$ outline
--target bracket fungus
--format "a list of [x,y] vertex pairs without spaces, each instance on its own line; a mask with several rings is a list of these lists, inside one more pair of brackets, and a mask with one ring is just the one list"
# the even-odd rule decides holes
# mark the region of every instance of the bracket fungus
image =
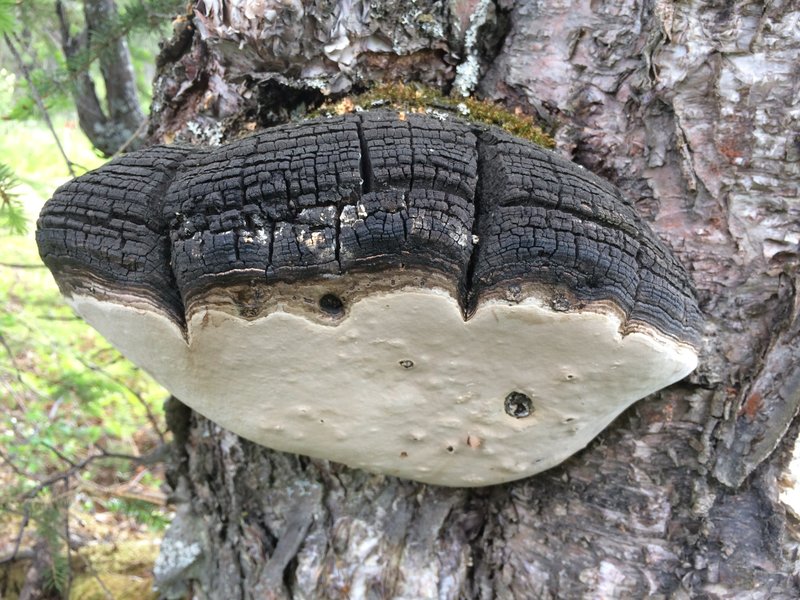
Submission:
[[191,408],[246,438],[271,448],[337,461],[355,467],[441,485],[480,486],[515,480],[552,467],[582,448],[634,401],[686,376],[696,366],[701,316],[686,272],[615,187],[553,153],[494,128],[422,115],[374,111],[281,126],[215,148],[156,146],[121,157],[62,186],[43,208],[36,233],[41,255],[75,311]]

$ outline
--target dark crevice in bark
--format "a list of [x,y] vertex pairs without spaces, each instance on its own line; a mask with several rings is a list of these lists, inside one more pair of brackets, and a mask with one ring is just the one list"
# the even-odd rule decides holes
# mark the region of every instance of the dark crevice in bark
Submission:
[[[172,265],[172,239],[169,224],[161,213],[163,199],[167,197],[170,188],[187,157],[188,151],[180,161],[172,165],[170,169],[164,169],[165,178],[157,190],[150,196],[151,214],[159,214],[158,226],[158,233],[166,261],[166,275],[168,279],[168,289],[178,290],[180,292]],[[187,329],[185,307],[185,300],[179,292],[179,296],[176,300],[180,302],[171,307],[173,314],[171,315],[186,336]]]
[[257,119],[260,126],[269,127],[286,123],[322,105],[328,98],[317,89],[309,87],[298,87],[286,84],[274,78],[270,78],[257,83]]
[[477,156],[477,176],[475,186],[475,193],[473,199],[473,218],[471,232],[471,251],[463,284],[463,290],[460,297],[461,307],[465,321],[469,319],[474,313],[477,308],[478,297],[474,287],[475,272],[482,246],[481,234],[483,222],[489,220],[488,216],[484,218],[483,213],[485,206],[483,200],[483,190],[484,180],[482,173],[484,162],[484,156],[482,150],[484,142],[480,139],[483,131],[477,128],[472,130],[475,137],[475,149]]
[[[275,532],[272,531],[267,522],[268,518],[266,514],[262,511],[254,514],[252,521],[257,531],[260,535],[262,545],[265,551],[265,556],[269,556],[273,554],[278,543],[279,539]],[[271,486],[271,482],[265,482],[265,486],[268,490]]]
[[284,173],[282,173],[283,181],[285,187],[286,199],[286,203],[291,214],[292,219],[296,218],[296,215],[298,208],[295,201],[291,187],[291,182],[284,171]]
[[269,279],[268,274],[271,266],[273,262],[274,244],[275,237],[276,231],[276,222],[269,223],[269,231],[270,229],[268,244],[268,260],[264,268],[264,279],[267,280]]
[[466,537],[466,542],[470,550],[470,561],[467,573],[466,583],[470,598],[483,598],[487,592],[491,598],[496,592],[492,584],[493,575],[498,570],[499,566],[495,564],[493,555],[496,536],[502,538],[503,530],[497,523],[497,514],[508,504],[510,488],[506,486],[499,486],[487,489],[480,489],[471,491],[465,504],[464,512],[469,513],[476,522],[470,524],[469,528],[462,526]]
[[494,21],[487,20],[478,30],[477,41],[478,39],[478,49],[481,59],[481,64],[486,65],[491,65],[502,49],[505,43],[507,37],[511,30],[512,20],[512,10],[510,4],[508,8],[503,8],[502,3],[495,0],[493,1],[494,9]]
[[416,171],[416,164],[417,158],[414,137],[413,128],[407,120],[406,125],[409,137],[409,143],[411,151],[411,170],[408,185],[409,194],[414,191]]
[[360,117],[356,122],[358,135],[360,144],[360,160],[359,164],[361,180],[361,193],[362,197],[372,191],[374,175],[371,164],[370,159],[368,144],[363,131],[363,118]]
[[188,453],[188,447],[192,418],[192,410],[173,395],[164,402],[165,418],[167,427],[172,433],[172,456],[166,476],[168,483],[173,490],[177,490],[180,477],[189,476]]
[[298,560],[296,555],[287,564],[283,571],[283,578],[282,580],[287,592],[288,597],[292,600],[295,596],[294,588],[296,579],[296,573],[298,565]]
[[335,246],[334,251],[335,253],[334,258],[338,266],[338,275],[343,273],[341,261],[341,219],[343,210],[345,205],[342,203],[337,209],[335,220]]
[[186,54],[191,51],[192,43],[195,31],[195,27],[189,17],[181,21],[177,20],[174,22],[175,32],[172,38],[160,43],[160,51],[156,59],[156,68],[160,70],[171,63],[175,63]]
[[[242,548],[236,553],[235,566],[236,570],[237,568],[239,581],[247,581],[248,579],[246,570],[244,564],[244,560],[248,560]],[[238,586],[240,600],[247,600],[248,591],[247,587],[242,585],[243,586]],[[237,536],[240,540],[244,537],[240,526],[239,528],[239,535]]]

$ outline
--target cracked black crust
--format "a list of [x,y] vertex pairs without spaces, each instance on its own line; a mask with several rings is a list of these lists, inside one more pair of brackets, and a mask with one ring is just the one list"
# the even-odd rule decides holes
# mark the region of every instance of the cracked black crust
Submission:
[[702,320],[687,273],[615,187],[553,153],[494,128],[484,128],[452,118],[374,111],[277,127],[216,148],[154,147],[122,157],[61,187],[41,212],[37,234],[41,254],[66,294],[110,289],[145,298],[183,324],[185,307],[220,288],[255,288],[351,280],[360,273],[374,281],[382,273],[388,289],[401,273],[431,273],[457,297],[467,316],[484,300],[495,297],[517,302],[533,289],[546,295],[562,309],[580,309],[595,304],[615,307],[630,328],[649,327],[697,347]]
[[630,203],[615,186],[556,154],[494,129],[483,131],[479,140],[480,165],[479,210],[477,231],[482,243],[470,278],[477,300],[490,290],[533,282],[565,289],[575,303],[610,302],[623,313],[629,331],[645,324],[652,326],[677,339],[698,346],[702,319],[689,276],[676,258],[652,230],[638,216]]
[[37,224],[36,239],[42,259],[53,273],[63,292],[69,294],[75,286],[94,294],[105,288],[121,288],[133,296],[140,295],[148,302],[160,307],[178,321],[182,321],[183,306],[179,290],[169,267],[170,255],[169,237],[163,217],[163,200],[179,166],[186,156],[193,152],[193,148],[160,146],[125,155],[60,187],[44,206]]

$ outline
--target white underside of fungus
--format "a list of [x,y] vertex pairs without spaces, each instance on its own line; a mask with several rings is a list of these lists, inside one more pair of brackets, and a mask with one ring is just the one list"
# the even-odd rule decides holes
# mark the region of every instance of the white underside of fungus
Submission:
[[335,326],[279,310],[250,322],[211,308],[195,312],[187,324],[188,340],[174,321],[151,309],[79,295],[70,298],[73,308],[123,352],[194,409],[231,431],[270,448],[333,460],[354,467],[445,486],[482,486],[514,480],[551,468],[584,447],[632,402],[684,377],[696,367],[696,351],[652,329],[621,334],[621,318],[613,311],[556,312],[531,297],[516,305],[500,301],[485,302],[467,322],[455,300],[444,291],[409,289],[363,297]]

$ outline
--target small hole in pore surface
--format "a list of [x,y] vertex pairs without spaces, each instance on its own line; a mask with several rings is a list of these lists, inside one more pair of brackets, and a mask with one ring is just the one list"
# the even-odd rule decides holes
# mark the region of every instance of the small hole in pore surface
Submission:
[[334,294],[329,293],[322,296],[319,301],[319,306],[322,311],[331,316],[338,317],[342,316],[344,312],[344,306],[342,300]]
[[403,367],[405,369],[410,369],[414,367],[414,362],[411,360],[399,360],[399,365]]
[[525,418],[532,414],[534,410],[531,398],[524,393],[513,391],[506,396],[504,404],[505,412],[510,416],[517,418]]
[[453,453],[454,451],[454,447],[452,446],[447,446],[447,452],[449,453]]

